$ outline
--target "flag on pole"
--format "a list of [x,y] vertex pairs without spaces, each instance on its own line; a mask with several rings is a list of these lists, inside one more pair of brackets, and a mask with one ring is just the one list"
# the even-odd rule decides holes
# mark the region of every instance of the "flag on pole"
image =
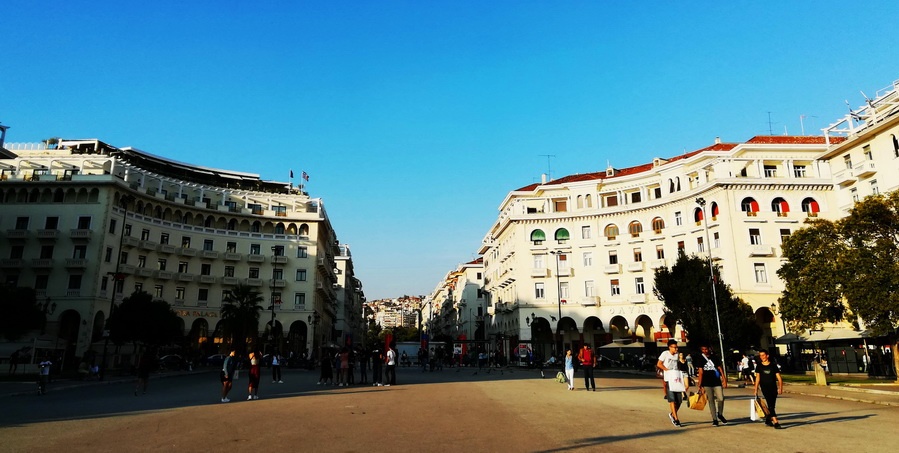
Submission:
[[302,173],[302,179],[308,182],[309,180],[309,176],[304,170]]
[[292,168],[289,173],[289,178],[291,178],[291,180],[294,176],[294,172],[293,174]]

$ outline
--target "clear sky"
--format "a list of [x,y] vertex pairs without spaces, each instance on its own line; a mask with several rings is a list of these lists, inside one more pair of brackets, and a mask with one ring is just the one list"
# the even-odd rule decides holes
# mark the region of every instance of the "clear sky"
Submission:
[[899,16],[899,2],[791,1],[716,2],[346,1],[42,1],[6,0],[0,10],[0,123],[10,127],[7,142],[35,142],[51,137],[94,138],[192,164],[258,173],[265,179],[287,181],[289,169],[311,175],[307,188],[312,197],[322,197],[340,242],[349,244],[368,299],[427,294],[458,264],[472,260],[506,193],[536,181],[551,167],[552,177],[636,165],[708,146],[718,137],[735,143],[760,134],[815,134],[847,112],[846,99],[853,108],[899,77],[895,16]]

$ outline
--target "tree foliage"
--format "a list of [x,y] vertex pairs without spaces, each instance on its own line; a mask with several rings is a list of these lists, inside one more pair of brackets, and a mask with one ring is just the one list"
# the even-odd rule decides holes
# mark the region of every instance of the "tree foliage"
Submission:
[[43,310],[36,301],[35,291],[31,288],[25,288],[2,285],[0,289],[0,335],[10,341],[17,340],[30,331],[38,329],[44,325],[46,318]]
[[254,339],[258,332],[258,324],[260,313],[264,308],[259,304],[264,300],[260,293],[251,287],[240,284],[226,292],[221,310],[222,322],[225,333],[232,337],[232,346],[235,350],[242,351],[246,348],[248,339],[251,335]]
[[[718,277],[714,283],[717,297],[718,317],[716,317],[715,304],[711,287],[709,263],[698,256],[680,253],[676,262],[671,268],[663,267],[656,270],[654,277],[654,293],[665,305],[665,313],[670,322],[681,321],[691,344],[696,343],[718,344],[718,318],[720,318],[721,327],[725,348],[745,350],[758,344],[762,331],[755,319],[751,306],[732,294],[731,288]],[[717,266],[714,266],[715,276],[719,275]]]
[[894,360],[899,360],[896,341],[899,322],[899,190],[886,195],[869,196],[854,206],[848,216],[836,221],[816,220],[809,223],[809,227],[798,231],[783,242],[783,254],[786,261],[777,274],[785,281],[786,289],[779,301],[782,315],[797,329],[814,328],[825,322],[851,321],[860,320],[873,336],[885,336],[890,339]]
[[133,293],[128,297],[117,307],[109,318],[108,325],[110,340],[117,344],[133,342],[148,346],[162,346],[174,343],[183,335],[180,319],[167,302],[160,300],[154,300],[149,293],[141,291]]

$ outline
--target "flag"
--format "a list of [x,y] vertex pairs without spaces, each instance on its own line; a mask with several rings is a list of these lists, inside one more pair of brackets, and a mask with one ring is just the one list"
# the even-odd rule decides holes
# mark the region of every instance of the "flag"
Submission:
[[292,179],[294,176],[294,174],[291,168],[289,175],[289,179],[290,178]]
[[308,175],[304,170],[302,173],[302,179],[308,182],[309,181],[309,177]]

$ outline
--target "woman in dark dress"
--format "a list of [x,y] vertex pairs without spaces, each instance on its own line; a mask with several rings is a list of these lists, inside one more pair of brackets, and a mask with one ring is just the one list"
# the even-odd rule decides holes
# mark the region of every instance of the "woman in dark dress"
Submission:
[[761,349],[758,354],[759,361],[755,369],[756,376],[755,383],[755,396],[758,397],[760,387],[769,411],[765,422],[767,426],[772,426],[777,429],[782,429],[777,419],[775,410],[777,395],[783,393],[783,382],[779,366],[771,360],[767,350]]

